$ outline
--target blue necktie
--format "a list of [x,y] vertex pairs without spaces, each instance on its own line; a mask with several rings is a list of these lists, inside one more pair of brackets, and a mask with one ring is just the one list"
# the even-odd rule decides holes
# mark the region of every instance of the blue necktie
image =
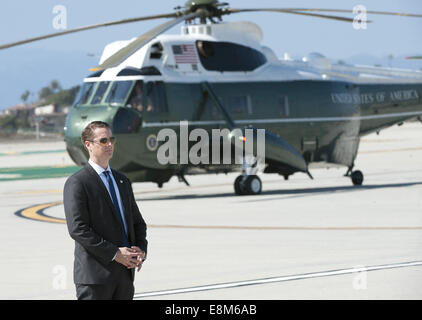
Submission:
[[116,210],[118,218],[120,222],[122,229],[122,237],[123,245],[127,247],[130,247],[128,239],[125,231],[124,224],[121,213],[116,194],[113,182],[109,171],[105,171],[103,172],[106,177],[108,183],[112,201]]

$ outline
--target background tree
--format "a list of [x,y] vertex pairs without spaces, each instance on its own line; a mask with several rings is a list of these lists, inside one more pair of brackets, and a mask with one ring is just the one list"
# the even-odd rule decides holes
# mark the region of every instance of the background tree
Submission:
[[30,95],[31,94],[29,90],[27,90],[21,95],[21,99],[25,104],[27,100]]
[[53,93],[52,89],[48,86],[46,87],[44,87],[40,90],[39,95],[39,99],[42,100],[46,99],[46,98],[52,94],[53,94]]
[[50,87],[54,93],[55,92],[62,90],[62,89],[58,81],[56,80],[52,80],[50,86]]

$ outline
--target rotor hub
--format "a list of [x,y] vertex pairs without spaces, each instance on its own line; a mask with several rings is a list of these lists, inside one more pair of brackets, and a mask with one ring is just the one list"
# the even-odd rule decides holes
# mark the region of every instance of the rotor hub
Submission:
[[197,9],[202,8],[210,10],[215,9],[217,9],[218,1],[216,0],[190,0],[186,2],[185,5],[186,10],[192,13],[192,12],[196,12]]
[[205,20],[207,18],[211,19],[214,17],[221,19],[221,16],[224,14],[221,8],[228,5],[228,3],[221,3],[216,0],[190,0],[185,3],[185,13],[199,13],[201,20]]

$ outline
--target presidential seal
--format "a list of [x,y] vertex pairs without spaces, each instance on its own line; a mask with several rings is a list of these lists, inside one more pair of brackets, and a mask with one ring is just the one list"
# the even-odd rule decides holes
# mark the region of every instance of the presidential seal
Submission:
[[146,140],[146,144],[147,148],[151,151],[155,151],[156,150],[158,145],[157,140],[157,136],[154,134],[150,134],[152,135],[147,136]]

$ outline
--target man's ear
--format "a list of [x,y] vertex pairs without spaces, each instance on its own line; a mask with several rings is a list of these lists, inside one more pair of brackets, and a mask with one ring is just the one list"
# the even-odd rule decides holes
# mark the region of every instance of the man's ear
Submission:
[[90,142],[88,141],[84,141],[84,145],[87,151],[89,151],[88,147],[89,147]]

